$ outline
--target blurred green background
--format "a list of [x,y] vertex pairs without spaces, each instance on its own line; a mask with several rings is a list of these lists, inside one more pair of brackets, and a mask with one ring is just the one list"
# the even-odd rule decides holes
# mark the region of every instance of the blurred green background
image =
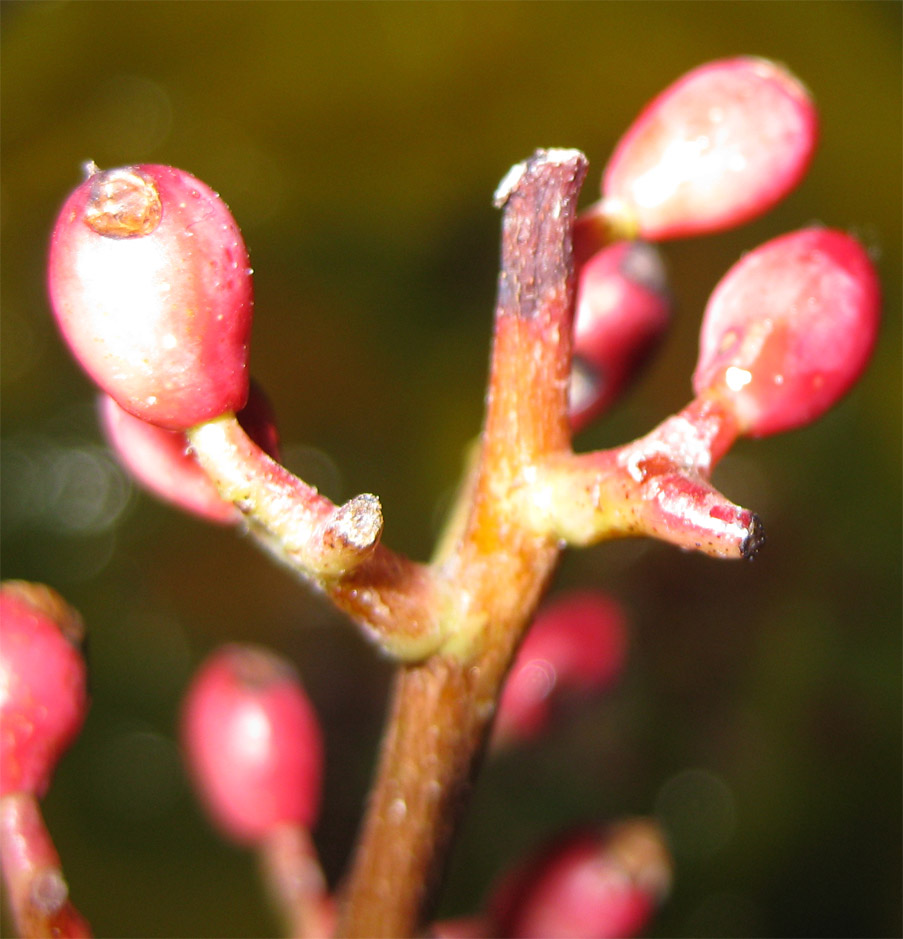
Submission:
[[803,186],[769,216],[728,235],[666,245],[680,315],[649,375],[612,416],[578,440],[581,448],[613,445],[639,435],[688,400],[699,315],[712,285],[743,251],[776,234],[816,220],[857,232],[878,260],[887,294],[883,332],[874,363],[855,392],[813,428],[736,448],[715,478],[728,495],[764,516],[769,542],[753,564],[721,563],[645,542],[621,541],[565,557],[555,589],[595,584],[622,599],[632,618],[629,670],[613,695],[562,725],[549,740],[488,764],[453,863],[442,907],[448,916],[475,909],[499,870],[547,834],[573,822],[658,812],[673,838],[677,867],[674,895],[651,930],[661,936],[900,936],[901,691],[901,5],[895,2],[767,3],[3,3],[2,7],[2,288],[3,576],[46,581],[81,610],[89,626],[94,705],[82,738],[61,766],[45,807],[76,899],[100,936],[266,936],[275,933],[248,854],[219,842],[199,813],[182,773],[174,735],[180,694],[200,656],[225,639],[270,643],[296,659],[326,726],[329,762],[324,809],[317,836],[330,877],[339,878],[357,823],[378,736],[388,675],[386,664],[338,616],[232,532],[206,527],[132,489],[103,447],[93,415],[93,391],[54,334],[42,274],[50,225],[84,163],[164,162],[190,169],[224,196],[243,228],[256,272],[257,311],[251,368],[276,403],[289,465],[337,499],[372,490],[384,499],[389,545],[425,558],[467,442],[479,427],[494,295],[499,219],[490,195],[507,168],[540,146],[578,146],[590,159],[589,203],[612,145],[646,100],[687,69],[712,58],[747,52],[785,61],[815,93],[823,118],[822,146]]

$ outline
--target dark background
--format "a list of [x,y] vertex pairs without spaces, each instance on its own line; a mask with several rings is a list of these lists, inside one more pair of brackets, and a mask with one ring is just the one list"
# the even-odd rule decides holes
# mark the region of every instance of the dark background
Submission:
[[407,4],[6,2],[2,4],[3,576],[44,580],[81,609],[90,629],[94,705],[82,738],[62,764],[45,806],[75,898],[100,936],[268,935],[274,933],[249,854],[221,843],[200,816],[184,779],[174,738],[179,697],[198,658],[220,640],[239,639],[269,643],[295,658],[326,725],[329,761],[324,811],[317,835],[330,877],[338,877],[353,837],[379,731],[388,668],[349,626],[232,532],[204,526],[131,489],[107,454],[95,426],[92,391],[55,335],[45,295],[43,268],[54,213],[90,158],[104,168],[131,162],[170,162],[194,172],[225,196],[244,231],[258,276],[252,370],[275,400],[289,465],[337,499],[372,490],[384,499],[387,543],[421,558],[428,555],[440,508],[480,421],[493,304],[499,218],[490,195],[507,168],[540,146],[578,146],[591,159],[587,203],[614,143],[646,100],[689,68],[713,58],[750,52],[786,62],[814,92],[824,120],[821,149],[803,186],[768,217],[726,235],[666,245],[679,310],[675,328],[644,381],[612,416],[577,441],[580,448],[614,445],[644,432],[687,401],[700,311],[714,283],[745,249],[814,220],[852,230],[875,252],[887,293],[883,333],[873,364],[853,394],[811,429],[737,447],[715,476],[720,488],[764,517],[769,543],[752,564],[721,563],[652,543],[621,541],[565,557],[555,589],[594,584],[617,595],[631,612],[632,642],[628,673],[611,697],[564,724],[551,739],[488,765],[454,861],[442,909],[452,915],[473,910],[497,872],[544,835],[574,821],[659,812],[673,837],[677,861],[676,890],[651,932],[665,936],[900,936],[901,767],[900,360],[901,210],[901,9],[897,2]]

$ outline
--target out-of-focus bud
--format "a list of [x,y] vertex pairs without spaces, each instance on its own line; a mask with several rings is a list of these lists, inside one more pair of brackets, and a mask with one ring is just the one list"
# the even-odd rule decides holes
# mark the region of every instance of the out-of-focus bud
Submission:
[[19,792],[41,797],[46,793],[58,760],[80,731],[88,709],[86,664],[81,649],[84,632],[81,618],[56,592],[46,586],[20,581],[5,581],[0,588],[0,795]]
[[570,699],[583,698],[600,693],[609,687],[622,671],[626,655],[627,639],[626,619],[620,604],[612,598],[598,591],[573,591],[551,602],[540,611],[522,643],[507,679],[500,701],[494,729],[494,741],[497,746],[534,738],[546,729],[555,709]]
[[816,226],[775,238],[741,258],[718,284],[708,301],[701,330],[699,357],[692,380],[696,395],[714,395],[734,411],[741,434],[758,437],[793,429],[812,422],[835,403],[849,390],[865,369],[877,338],[881,303],[878,277],[863,247],[848,234]]
[[[214,484],[191,454],[185,432],[171,431],[146,422],[124,410],[109,395],[102,395],[98,403],[100,420],[107,439],[123,464],[141,485],[161,499],[213,523],[234,524],[240,520],[241,514],[235,506],[221,497]],[[273,458],[278,458],[279,441],[272,409],[260,386],[252,380],[247,405],[237,415],[239,422],[251,438]]]
[[664,265],[656,248],[648,243],[636,241],[616,243],[597,253],[579,269],[577,301],[574,323],[574,347],[570,389],[569,413],[572,429],[576,432],[607,410],[635,377],[669,325],[671,302]]
[[580,830],[556,840],[503,879],[491,902],[497,929],[494,934],[511,939],[622,939],[639,935],[645,928],[670,889],[672,864],[663,837],[657,825],[648,819],[631,819],[602,830]]
[[216,823],[230,837],[242,843],[259,843],[281,825],[312,827],[319,808],[323,758],[323,747],[318,720],[291,664],[263,648],[231,644],[214,653],[201,667],[190,688],[183,708],[182,737],[184,751],[202,800]]

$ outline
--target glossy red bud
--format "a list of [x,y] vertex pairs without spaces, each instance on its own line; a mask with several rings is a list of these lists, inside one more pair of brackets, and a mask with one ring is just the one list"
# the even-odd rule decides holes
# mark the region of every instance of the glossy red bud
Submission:
[[739,57],[711,62],[689,72],[649,102],[618,144],[605,171],[602,187],[606,211],[629,221],[626,227],[651,240],[709,233],[733,227],[765,212],[795,188],[807,170],[818,138],[817,113],[806,88],[782,66],[762,58]]
[[603,692],[623,671],[626,654],[627,632],[625,615],[619,603],[600,591],[572,591],[548,603],[539,613],[527,633],[511,668],[500,700],[494,731],[496,743],[503,743],[534,738],[546,728],[555,707],[569,698],[586,696]]
[[759,437],[807,425],[836,403],[858,379],[868,362],[877,337],[881,306],[879,278],[865,250],[855,239],[840,231],[819,227],[805,229],[773,239],[743,257],[721,280],[708,301],[701,329],[699,356],[692,382],[697,395],[714,394],[734,411],[741,433]]
[[[168,430],[146,422],[124,410],[109,395],[101,395],[98,404],[100,421],[108,442],[124,466],[143,487],[159,498],[208,521],[220,524],[235,524],[243,517],[234,504],[223,499],[212,481],[193,456],[184,432]],[[272,408],[259,385],[252,380],[247,405],[237,414],[239,422],[252,440],[274,459],[278,459],[279,440]]]
[[84,633],[81,618],[56,592],[45,586],[21,581],[5,581],[0,588],[0,795],[26,793],[41,797],[46,793],[58,760],[80,731],[88,709],[86,664],[81,649]]
[[506,877],[496,892],[491,904],[498,927],[494,934],[513,939],[621,939],[641,934],[670,888],[671,860],[658,826],[646,819],[633,819],[602,830],[584,829],[557,839]]
[[183,748],[199,792],[214,821],[230,837],[242,843],[258,843],[282,824],[310,827],[316,819],[319,806],[323,758],[323,749],[319,722],[291,664],[263,648],[231,644],[210,655],[194,678],[184,703],[182,723]]
[[99,387],[135,416],[169,429],[182,430],[244,406],[248,393],[248,345],[252,316],[252,281],[247,252],[237,225],[225,204],[208,186],[186,172],[167,166],[147,164],[102,171],[90,164],[88,178],[67,198],[52,233],[47,282],[56,319],[77,360]]
[[636,376],[667,328],[670,319],[671,303],[664,264],[656,248],[644,241],[616,243],[598,252],[579,269],[577,299],[574,323],[573,356],[570,390],[569,414],[572,429],[576,432],[607,410]]

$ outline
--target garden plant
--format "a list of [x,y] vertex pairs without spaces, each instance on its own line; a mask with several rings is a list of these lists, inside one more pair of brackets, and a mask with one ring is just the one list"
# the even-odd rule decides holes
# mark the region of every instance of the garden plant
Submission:
[[[809,92],[784,66],[742,56],[704,64],[676,81],[643,109],[604,166],[599,201],[577,211],[589,161],[576,149],[542,148],[507,172],[493,196],[502,216],[501,256],[484,423],[465,460],[461,481],[431,558],[416,562],[384,544],[381,500],[369,492],[337,504],[282,466],[275,416],[263,389],[251,380],[249,358],[253,303],[251,263],[238,225],[216,192],[184,170],[150,163],[105,170],[90,163],[55,220],[48,262],[49,300],[64,340],[100,391],[99,416],[110,444],[135,477],[160,497],[212,523],[235,526],[354,622],[397,669],[379,761],[359,837],[341,883],[327,883],[318,860],[314,833],[321,797],[324,743],[316,714],[287,658],[267,649],[235,642],[212,653],[186,690],[181,730],[184,757],[200,797],[223,835],[259,853],[268,890],[292,936],[632,936],[648,928],[674,874],[665,836],[652,818],[594,819],[578,830],[553,834],[543,849],[500,877],[485,908],[466,920],[434,921],[446,861],[484,758],[544,733],[562,711],[615,682],[625,656],[624,612],[594,587],[545,599],[561,551],[616,538],[646,536],[718,559],[749,561],[764,547],[764,525],[756,513],[731,502],[710,480],[715,467],[738,439],[768,436],[808,425],[836,403],[862,375],[878,337],[879,283],[866,249],[844,230],[812,224],[753,247],[714,286],[702,318],[690,403],[639,438],[616,448],[575,453],[571,436],[605,414],[640,370],[668,326],[673,306],[658,245],[679,238],[718,234],[765,213],[801,182],[815,152],[819,121]],[[39,807],[59,758],[90,716],[81,617],[50,587],[13,580],[2,585],[0,849],[9,907],[22,936],[90,935],[90,910],[76,910]]]

